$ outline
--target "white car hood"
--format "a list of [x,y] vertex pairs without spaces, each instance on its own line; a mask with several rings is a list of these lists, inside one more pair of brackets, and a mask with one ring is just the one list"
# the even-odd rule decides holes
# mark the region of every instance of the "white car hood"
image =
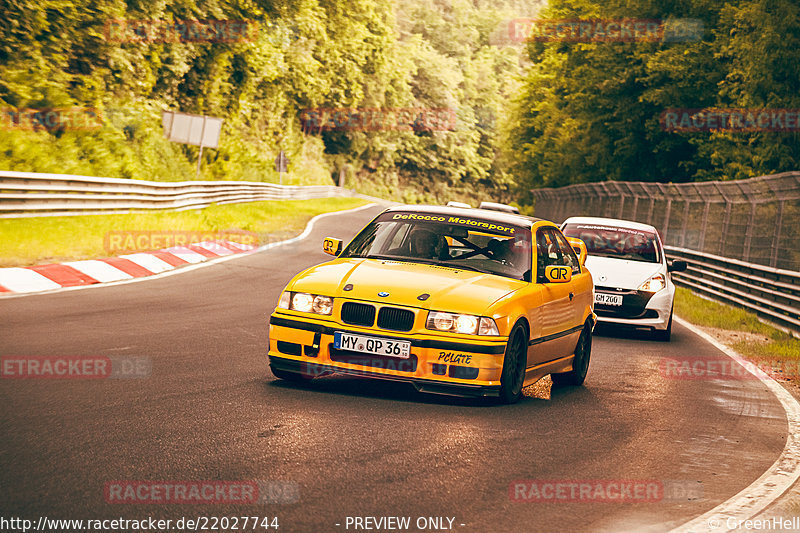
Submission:
[[619,288],[631,290],[635,290],[644,282],[657,273],[667,274],[663,263],[652,263],[588,255],[586,261],[586,266],[592,275],[595,286]]

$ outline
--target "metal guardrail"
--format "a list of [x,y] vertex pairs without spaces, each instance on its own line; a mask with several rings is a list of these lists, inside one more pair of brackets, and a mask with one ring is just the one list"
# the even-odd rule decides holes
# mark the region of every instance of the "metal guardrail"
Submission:
[[688,263],[688,269],[684,272],[676,272],[672,274],[674,282],[701,294],[751,311],[768,320],[800,334],[800,272],[789,271],[722,257],[692,250],[666,246],[665,250],[668,258],[684,260]]
[[773,175],[740,180],[687,183],[657,183],[612,181],[578,184],[559,188],[531,190],[535,200],[535,216],[560,222],[570,216],[583,215],[625,219],[651,224],[659,230],[666,245],[734,258],[743,261],[800,272],[800,189],[800,170]]
[[258,182],[232,181],[200,181],[164,182],[8,171],[0,171],[0,218],[102,213],[123,213],[139,209],[154,210],[178,210],[203,208],[213,204],[221,204],[283,199],[311,199],[355,195],[352,191],[333,186],[287,186]]

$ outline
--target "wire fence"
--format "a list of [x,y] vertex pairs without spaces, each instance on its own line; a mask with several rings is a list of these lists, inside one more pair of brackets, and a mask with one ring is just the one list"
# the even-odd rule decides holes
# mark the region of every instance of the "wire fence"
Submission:
[[651,224],[659,230],[665,245],[791,271],[800,271],[800,172],[795,171],[743,180],[673,184],[611,181],[533,190],[536,216],[559,222],[571,216],[593,216],[625,219]]

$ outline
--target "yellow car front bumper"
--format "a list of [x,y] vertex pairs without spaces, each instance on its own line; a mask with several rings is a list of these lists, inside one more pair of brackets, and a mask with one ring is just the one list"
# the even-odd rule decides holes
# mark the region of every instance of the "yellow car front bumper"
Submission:
[[[412,383],[419,391],[462,396],[497,396],[500,386],[500,378],[507,339],[503,337],[465,339],[461,337],[448,338],[443,336],[423,333],[397,333],[379,329],[339,325],[336,322],[276,313],[271,316],[269,332],[269,360],[271,367],[284,371],[300,373],[313,377],[333,373],[345,374]],[[334,348],[334,335],[339,332],[411,342],[410,358],[373,355]]]

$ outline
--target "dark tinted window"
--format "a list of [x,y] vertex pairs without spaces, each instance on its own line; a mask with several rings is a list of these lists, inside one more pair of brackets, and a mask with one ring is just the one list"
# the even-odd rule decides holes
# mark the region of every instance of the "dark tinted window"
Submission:
[[596,224],[570,223],[564,227],[563,232],[566,236],[579,238],[586,244],[588,253],[593,256],[608,257],[637,261],[658,263],[662,260],[656,234],[653,232],[641,230]]

